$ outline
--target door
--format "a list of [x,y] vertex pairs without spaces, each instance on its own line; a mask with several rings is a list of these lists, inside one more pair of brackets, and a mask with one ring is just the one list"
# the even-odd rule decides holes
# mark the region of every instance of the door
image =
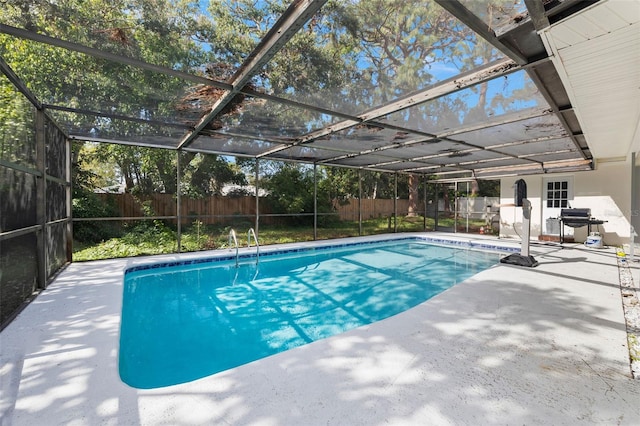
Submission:
[[456,192],[457,183],[438,183],[436,186],[436,197],[437,201],[435,227],[435,231],[452,232],[456,232],[456,217],[457,213],[456,209],[457,205]]

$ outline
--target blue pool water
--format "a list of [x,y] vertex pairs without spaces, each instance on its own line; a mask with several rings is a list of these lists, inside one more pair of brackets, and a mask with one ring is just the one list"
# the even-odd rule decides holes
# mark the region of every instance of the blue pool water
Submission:
[[257,265],[255,258],[243,259],[236,269],[235,259],[188,264],[179,264],[127,271],[125,275],[119,358],[120,376],[125,383],[137,388],[152,388],[182,383],[203,377],[395,315],[421,303],[459,282],[498,262],[500,254],[462,248],[431,245],[416,239],[408,239],[268,256],[261,255]]

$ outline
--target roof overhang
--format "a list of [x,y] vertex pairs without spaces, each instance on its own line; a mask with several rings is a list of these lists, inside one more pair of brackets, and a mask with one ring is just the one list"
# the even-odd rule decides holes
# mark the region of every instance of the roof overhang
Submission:
[[625,157],[640,150],[640,7],[637,2],[617,0],[599,2],[544,29],[540,33],[554,65],[566,90],[579,121],[591,152],[596,159]]

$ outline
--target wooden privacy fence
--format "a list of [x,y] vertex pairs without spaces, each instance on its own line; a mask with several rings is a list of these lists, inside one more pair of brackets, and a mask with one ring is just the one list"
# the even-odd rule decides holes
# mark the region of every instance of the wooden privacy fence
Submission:
[[[394,199],[361,199],[360,204],[362,219],[364,220],[381,217],[387,217],[394,214]],[[351,199],[348,204],[337,206],[337,212],[340,216],[340,220],[358,220],[358,210],[359,206],[358,199]],[[405,199],[397,199],[397,212],[398,216],[406,215],[408,211],[409,200]],[[418,205],[417,209],[420,213],[425,207]]]
[[[206,198],[196,199],[181,196],[181,214],[184,218],[182,223],[190,223],[197,219],[206,224],[216,223],[220,222],[219,218],[245,216],[254,217],[256,213],[256,202],[255,197],[249,196],[234,197],[218,196],[211,196]],[[145,217],[145,204],[149,210],[146,215],[157,216],[176,216],[176,199],[174,194],[153,194],[149,196],[137,197],[127,193],[117,194],[98,194],[104,202],[113,202],[121,217]],[[394,215],[394,199],[362,199],[360,203],[363,220]],[[340,205],[335,203],[340,220],[358,220],[358,208],[359,204],[357,199],[350,199],[348,204]],[[408,199],[397,199],[397,212],[399,216],[407,214],[409,203]],[[259,201],[260,215],[266,215],[278,212],[272,212],[262,197]],[[419,204],[417,208],[419,213],[424,209],[423,205]],[[193,216],[202,216],[197,218]]]
[[[255,197],[234,197],[212,196],[199,199],[181,197],[181,214],[184,218],[183,223],[188,223],[197,219],[205,223],[211,223],[218,222],[212,217],[197,218],[192,216],[217,216],[221,217],[230,216],[255,216],[256,208]],[[159,193],[148,196],[139,197],[126,193],[120,194],[99,194],[100,198],[107,202],[114,203],[120,216],[125,217],[158,216],[177,216],[176,198],[174,194],[165,194]],[[268,213],[265,206],[260,206],[261,213]],[[146,215],[144,209],[148,209]]]

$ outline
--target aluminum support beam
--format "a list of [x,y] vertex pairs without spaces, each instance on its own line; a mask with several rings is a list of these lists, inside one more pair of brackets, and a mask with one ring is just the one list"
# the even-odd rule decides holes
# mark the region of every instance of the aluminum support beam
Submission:
[[527,9],[532,22],[536,31],[540,31],[550,25],[548,18],[545,15],[545,10],[543,2],[539,0],[524,0]]
[[176,205],[177,227],[177,252],[180,253],[181,251],[181,245],[182,231],[181,224],[182,220],[181,209],[181,163],[180,159],[182,151],[178,150],[176,152]]
[[[521,69],[510,59],[502,59],[474,70],[446,80],[429,88],[402,98],[382,106],[365,112],[357,117],[357,120],[346,120],[313,132],[303,136],[293,144],[275,148],[265,152],[260,156],[267,156],[293,146],[307,144],[317,139],[354,126],[364,122],[369,122],[378,118],[451,94],[469,87],[507,75]],[[369,123],[383,127],[389,127],[382,123]]]
[[46,164],[45,117],[43,111],[37,110],[35,117],[36,164],[41,175],[36,178],[36,216],[37,224],[41,226],[37,234],[37,249],[38,257],[37,262],[38,266],[37,289],[45,289],[47,281],[48,249],[47,251],[47,199]]
[[576,148],[581,154],[584,159],[591,160],[591,156],[586,154],[584,151],[589,149],[588,147],[583,149],[576,137],[577,135],[572,132],[571,128],[564,117],[560,112],[560,107],[555,102],[553,98],[537,73],[535,69],[531,69],[526,72],[538,88],[545,99],[551,107],[556,116],[564,128],[574,144]]
[[146,119],[111,113],[90,110],[79,108],[74,108],[48,104],[42,104],[42,108],[46,110],[53,110],[93,116],[98,117],[102,117],[131,122],[143,124],[148,124],[161,126],[178,128],[188,130],[193,129],[193,126],[182,123],[171,122],[154,119]]
[[73,212],[72,199],[73,195],[72,190],[72,180],[73,176],[72,169],[72,145],[71,140],[67,137],[65,137],[66,156],[65,157],[65,178],[66,182],[65,187],[65,195],[66,217],[68,221],[67,225],[65,226],[66,242],[66,259],[68,263],[72,262],[73,252],[73,218],[72,214]]
[[462,4],[456,0],[435,0],[438,4],[483,38],[492,45],[514,61],[520,65],[524,65],[528,63],[528,59],[519,52],[514,50],[500,41],[496,36],[495,32],[490,28],[488,24],[483,21],[470,11]]
[[278,52],[313,15],[325,4],[326,0],[305,0],[292,3],[287,10],[264,37],[237,72],[231,79],[231,88],[226,90],[209,111],[199,122],[193,131],[187,134],[178,145],[179,148],[187,147],[197,136],[199,132],[205,128],[244,87],[253,75],[260,71],[264,65]]
[[398,189],[398,172],[394,173],[394,233],[398,232],[397,231],[397,209]]
[[[35,95],[24,83],[15,73],[12,68],[8,65],[4,59],[0,55],[0,70],[21,93],[39,110],[42,110],[42,105]],[[4,25],[0,24],[0,31]]]
[[363,235],[362,218],[362,169],[358,169],[358,235],[361,236]]
[[[435,142],[442,140],[447,140],[470,147],[470,149],[462,152],[469,152],[481,150],[491,150],[492,146],[486,147],[482,147],[470,144],[463,141],[449,139],[450,136],[502,125],[533,118],[539,117],[552,114],[549,109],[534,109],[516,113],[510,114],[499,119],[479,124],[464,127],[426,137],[400,143],[396,143],[361,151],[357,153],[350,153],[327,159],[320,161],[322,163],[326,163],[373,153],[376,153],[390,149],[396,149],[416,144],[428,142],[432,140]],[[438,154],[411,158],[398,161],[413,161],[442,156],[450,154]]]
[[317,165],[315,162],[313,166],[314,188],[314,220],[313,237],[315,242],[317,239],[317,231],[318,213],[317,198],[318,190],[317,186],[318,182],[317,175]]
[[256,213],[254,230],[257,236],[258,235],[259,229],[259,163],[260,159],[256,158],[255,169],[255,180],[254,184],[255,188],[255,207]]
[[76,43],[63,40],[26,30],[9,26],[4,24],[0,24],[0,33],[8,34],[13,36],[59,47],[91,56],[126,65],[172,76],[197,83],[213,86],[227,90],[231,89],[231,85],[227,83],[214,80],[162,66],[149,63],[133,58],[115,54],[101,50]]

